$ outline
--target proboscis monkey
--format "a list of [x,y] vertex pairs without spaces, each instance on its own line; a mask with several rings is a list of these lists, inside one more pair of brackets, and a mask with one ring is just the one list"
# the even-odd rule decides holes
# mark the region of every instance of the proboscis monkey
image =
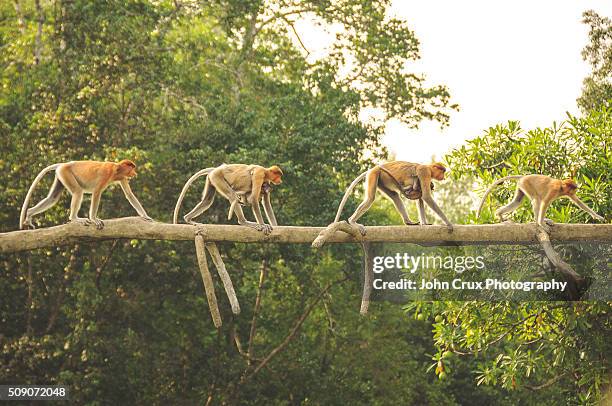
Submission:
[[[208,175],[201,200],[194,209],[185,215],[184,219],[187,223],[197,225],[192,219],[199,216],[212,205],[217,191],[231,203],[228,219],[235,213],[239,224],[250,227],[268,234],[272,231],[272,226],[278,226],[270,201],[271,184],[276,185],[281,183],[282,170],[276,165],[267,168],[257,165],[235,164],[223,164],[217,167],[208,168],[201,170],[195,174],[187,181],[182,190],[175,207],[173,218],[174,223],[178,223],[178,216],[183,199],[190,185],[201,176]],[[257,222],[247,221],[240,205],[250,205]],[[264,210],[270,224],[265,224],[260,210],[259,201],[263,201]]]
[[511,203],[497,210],[495,213],[501,221],[505,220],[504,215],[515,211],[520,205],[525,196],[528,196],[531,200],[534,215],[537,224],[543,226],[545,222],[551,225],[552,221],[545,218],[545,214],[551,203],[556,199],[562,197],[568,197],[573,203],[596,219],[602,221],[605,219],[596,213],[580,200],[576,195],[578,187],[575,181],[571,179],[558,180],[544,175],[533,174],[535,175],[515,176],[507,176],[496,181],[488,188],[483,197],[478,208],[477,216],[479,216],[487,196],[495,186],[507,180],[518,180],[517,186],[514,198]]
[[344,206],[349,196],[359,181],[366,177],[364,199],[353,214],[348,220],[349,224],[358,227],[363,236],[367,232],[364,226],[355,222],[364,215],[374,202],[377,189],[390,199],[401,216],[406,225],[417,225],[408,216],[400,196],[403,195],[413,200],[418,200],[419,218],[422,225],[428,224],[426,219],[424,203],[427,203],[452,231],[453,226],[436,203],[431,192],[433,188],[432,179],[439,180],[444,180],[446,169],[444,165],[437,163],[426,165],[401,161],[392,161],[377,166],[359,175],[351,184],[346,191],[338,209],[334,222],[338,222]]
[[[58,202],[64,189],[68,190],[72,196],[69,221],[86,225],[95,224],[97,229],[102,229],[104,225],[103,221],[97,217],[101,194],[111,183],[118,182],[130,204],[135,208],[140,217],[148,221],[152,221],[130,188],[129,180],[136,175],[136,165],[131,160],[123,160],[118,163],[93,161],[75,161],[54,164],[47,167],[38,174],[29,189],[22,207],[20,218],[20,228],[33,227],[32,217],[49,209]],[[46,198],[28,210],[28,205],[35,187],[46,173],[55,170],[55,179]],[[88,218],[79,218],[78,214],[85,193],[92,193],[90,209]]]

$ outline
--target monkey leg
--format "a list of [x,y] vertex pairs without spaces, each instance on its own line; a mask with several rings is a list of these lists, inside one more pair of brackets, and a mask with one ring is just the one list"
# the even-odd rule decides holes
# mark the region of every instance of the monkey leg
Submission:
[[[209,174],[208,178],[220,194],[229,200],[234,213],[238,219],[238,223],[245,226],[256,229],[258,231],[262,231],[267,235],[271,233],[272,229],[271,225],[255,222],[248,221],[245,216],[240,204],[241,198],[233,189],[231,185],[227,182],[223,175],[223,172],[215,170]],[[252,205],[260,203],[255,200],[250,202]],[[253,191],[251,191],[251,196],[253,196]]]
[[195,218],[200,215],[208,209],[213,204],[214,200],[216,189],[207,178],[204,190],[202,195],[202,199],[195,207],[195,208],[185,215],[184,219],[186,223],[194,225],[199,224],[191,219]]
[[409,217],[407,213],[404,205],[398,193],[389,189],[382,185],[379,185],[379,188],[383,194],[387,196],[393,203],[396,209],[401,216],[405,225],[418,225],[418,222],[413,222]]
[[[534,216],[536,216],[536,220],[537,224],[542,226],[545,224],[549,226],[553,225],[555,223],[551,221],[553,220],[545,219],[545,214],[550,204],[550,203],[539,202],[539,207],[538,205],[537,210],[536,212],[536,207],[534,204]],[[532,203],[535,202],[535,198],[532,202]]]
[[222,168],[217,168],[208,175],[207,180],[217,191],[231,203],[234,203],[235,201],[242,202],[242,197],[238,195],[224,177]]
[[87,218],[82,218],[78,217],[78,213],[80,209],[82,203],[83,197],[83,192],[80,190],[72,194],[70,214],[69,221],[87,226],[92,224],[91,220]]
[[505,221],[504,214],[510,213],[516,210],[520,205],[525,196],[525,193],[517,187],[513,200],[508,205],[504,206],[496,211],[495,213],[499,218],[501,223]]
[[431,225],[431,223],[428,223],[426,218],[425,205],[423,199],[421,198],[422,199],[418,199],[417,203],[419,215],[420,224],[423,225]]
[[234,212],[236,215],[239,224],[245,226],[252,228],[258,231],[262,231],[266,236],[272,232],[272,226],[264,223],[262,224],[255,222],[247,221],[241,206],[238,203],[234,208]]
[[104,224],[102,220],[97,217],[97,212],[99,207],[99,203],[101,198],[102,190],[96,190],[92,195],[91,199],[89,215],[89,220],[95,225],[98,230],[104,229]]
[[362,236],[366,236],[366,227],[356,222],[358,219],[363,216],[372,205],[375,199],[376,191],[379,185],[380,169],[375,168],[370,170],[366,176],[365,189],[365,196],[363,201],[357,208],[351,217],[349,217],[348,222],[351,226],[358,228],[358,229]]
[[32,217],[43,212],[47,210],[53,206],[58,202],[60,198],[64,188],[57,176],[54,181],[46,198],[45,198],[33,207],[27,210],[26,215],[24,222],[27,225],[31,228],[35,228],[32,222]]
[[70,169],[64,166],[60,166],[56,171],[56,175],[63,185],[72,195],[70,209],[69,221],[87,226],[93,222],[87,218],[82,218],[78,217],[78,213],[81,207],[84,193],[83,189]]

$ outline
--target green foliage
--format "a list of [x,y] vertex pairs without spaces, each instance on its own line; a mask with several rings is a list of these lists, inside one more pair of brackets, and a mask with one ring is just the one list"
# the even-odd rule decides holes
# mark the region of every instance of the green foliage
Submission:
[[[345,186],[369,164],[362,152],[386,153],[379,143],[383,128],[360,124],[357,114],[364,105],[382,109],[386,115],[415,127],[424,118],[446,123],[453,108],[445,86],[425,87],[423,75],[405,71],[406,62],[418,59],[418,41],[405,23],[387,16],[389,1],[250,1],[49,0],[0,2],[0,209],[0,231],[15,230],[21,201],[33,177],[48,163],[79,159],[135,159],[140,176],[132,182],[136,195],[156,220],[169,221],[176,197],[186,179],[198,169],[230,161],[281,165],[286,175],[282,186],[274,189],[273,201],[280,224],[325,225],[332,218]],[[220,246],[240,299],[243,314],[233,319],[224,296],[219,295],[224,326],[216,332],[209,317],[192,244],[157,241],[112,241],[0,256],[0,383],[63,384],[69,386],[73,404],[200,404],[204,402],[254,404],[467,404],[540,404],[561,399],[555,387],[534,394],[477,385],[470,371],[477,366],[468,359],[449,355],[450,335],[437,332],[452,315],[451,338],[492,336],[501,332],[484,317],[459,323],[472,312],[456,314],[452,304],[438,304],[434,338],[425,306],[414,320],[393,304],[373,302],[368,319],[357,315],[362,254],[355,247],[341,246],[314,253],[308,246],[266,246],[227,244]],[[596,140],[609,138],[609,119],[606,111],[569,122],[580,150],[565,162],[560,148],[551,161],[561,173],[575,162],[585,199],[602,212],[609,213],[608,185],[609,151]],[[602,365],[604,310],[585,306],[586,320],[599,329],[595,335],[580,320],[570,325],[568,312],[552,309],[570,330],[547,334],[565,347],[564,359],[589,361],[558,382],[569,385],[579,372],[579,396],[594,396]],[[342,26],[327,55],[314,61],[305,54],[293,29],[298,18],[311,18],[326,26]],[[525,358],[519,353],[490,374],[486,361],[479,368],[487,383],[511,383],[510,367],[524,373]],[[116,189],[104,193],[101,218],[129,215],[134,211]],[[67,198],[37,220],[41,226],[64,223],[67,216]],[[228,205],[220,199],[202,218],[203,222],[224,223]],[[498,155],[484,156],[494,164],[520,155],[517,145],[500,144]],[[475,153],[472,148],[448,160],[467,175]],[[286,346],[276,352],[310,304],[330,285]],[[265,274],[260,312],[254,315],[261,272]],[[384,204],[372,213],[376,221],[391,221]],[[453,201],[468,183],[440,191]],[[189,193],[183,207],[192,207],[199,197],[198,184]],[[432,358],[443,365],[437,376],[425,372]],[[547,145],[540,137],[556,142],[552,135],[533,135],[533,146]],[[254,367],[272,353],[275,357],[253,376]],[[467,202],[462,201],[451,215],[459,220]],[[35,199],[42,198],[51,176],[39,186]],[[468,173],[482,183],[491,180],[483,173]],[[517,337],[507,350],[526,347]],[[483,340],[475,338],[465,341],[469,349]],[[547,378],[541,367],[530,376]],[[573,355],[578,347],[585,350],[585,357]],[[589,134],[589,142],[579,142],[579,135]],[[560,212],[556,216],[576,216],[576,212]],[[253,315],[258,323],[251,336]],[[245,356],[250,341],[252,358]],[[345,275],[349,281],[332,284]]]
[[[489,128],[483,136],[470,140],[466,144],[445,157],[454,170],[450,174],[456,179],[474,177],[480,186],[480,194],[495,180],[505,176],[538,173],[562,179],[570,177],[575,179],[579,186],[578,196],[597,212],[609,217],[612,207],[610,184],[612,180],[609,169],[612,165],[612,152],[610,146],[612,131],[612,122],[609,110],[605,107],[598,111],[593,111],[584,117],[574,117],[568,114],[568,119],[560,124],[555,123],[550,128],[538,128],[524,132],[518,122],[511,121],[506,124]],[[552,205],[547,214],[552,220],[567,221],[570,217],[575,221],[592,221],[590,216],[572,205],[566,199],[560,199]],[[482,216],[485,221],[493,221],[493,211],[511,199],[516,184],[509,181],[509,187],[497,187],[490,195],[495,203],[491,205],[485,204]],[[518,221],[533,221],[531,210],[525,202],[522,210],[518,210],[515,215]],[[473,215],[468,218],[472,222],[479,222]]]
[[589,37],[590,43],[586,46],[582,52],[583,59],[591,65],[592,69],[592,73],[584,79],[582,94],[577,100],[578,104],[583,111],[595,110],[603,106],[610,108],[612,105],[612,85],[610,78],[612,75],[612,22],[610,18],[598,15],[594,10],[590,10],[583,13],[583,23],[589,25]]
[[[550,388],[555,388],[556,398],[542,400],[547,403],[594,404],[599,401],[608,381],[611,325],[609,314],[612,309],[610,302],[582,302],[578,303],[556,302],[438,302],[417,304],[408,308],[433,317],[433,334],[438,351],[432,358],[431,369],[439,375],[447,375],[453,367],[471,356],[475,364],[475,378],[478,384],[499,386],[511,391],[531,390],[537,393]],[[516,121],[489,128],[483,136],[474,139],[445,157],[453,169],[452,176],[458,179],[469,177],[476,179],[481,192],[496,179],[507,175],[541,173],[560,178],[572,176],[578,181],[580,198],[608,220],[612,208],[610,169],[612,162],[610,143],[612,132],[610,113],[606,106],[583,117],[568,116],[566,122],[524,132]],[[569,246],[563,248],[563,256],[580,274],[598,279],[609,277],[607,268],[599,275],[593,264],[594,255],[606,256],[607,248]],[[487,253],[488,263],[494,259],[507,263],[504,268],[541,270],[540,262],[529,249],[522,249],[520,255],[505,253],[501,248],[491,248]],[[559,222],[583,222],[591,219],[562,199],[551,207],[547,216]],[[494,221],[492,211],[510,199],[515,185],[505,188],[501,186],[492,193],[492,204],[486,205],[481,220],[471,214],[467,220],[472,223]],[[531,209],[525,205],[514,214],[518,222],[533,221]]]
[[[418,57],[417,41],[404,22],[385,19],[388,2],[345,1],[341,4],[322,1],[289,2],[100,0],[48,1],[20,0],[0,3],[0,133],[2,141],[0,160],[0,231],[14,230],[24,194],[35,175],[48,163],[79,159],[136,160],[140,174],[132,183],[135,194],[155,219],[168,222],[177,195],[186,179],[196,170],[226,162],[254,162],[264,165],[279,164],[286,174],[283,185],[274,189],[273,201],[280,224],[324,225],[332,218],[344,186],[367,165],[362,152],[369,149],[379,151],[382,128],[363,125],[357,120],[360,107],[371,104],[412,125],[431,117],[445,124],[450,107],[445,87],[424,88],[423,80],[404,72],[404,62]],[[202,404],[210,397],[214,403],[364,403],[406,402],[455,405],[454,397],[443,390],[446,384],[425,373],[426,351],[433,349],[426,324],[407,322],[400,309],[381,305],[370,322],[358,316],[360,254],[356,247],[338,247],[320,254],[305,246],[268,246],[225,244],[220,247],[237,290],[243,314],[233,319],[226,298],[218,294],[225,326],[217,332],[212,325],[195,261],[193,244],[158,241],[109,241],[0,257],[0,383],[59,383],[69,386],[73,404]],[[309,15],[326,25],[341,24],[347,32],[335,40],[330,55],[312,62],[297,45],[292,27],[296,18]],[[295,336],[266,366],[248,378],[258,364],[282,342],[324,287],[344,276],[350,281],[334,284],[314,306]],[[105,219],[134,213],[117,188],[104,193],[100,216]],[[41,227],[66,222],[68,201],[65,196],[56,207],[35,219]],[[202,218],[202,222],[226,223],[227,204],[220,199]],[[254,315],[260,272],[265,270],[261,311]],[[189,191],[184,207],[193,206],[199,197],[199,184]],[[345,75],[343,55],[356,59],[355,71]],[[49,175],[36,191],[34,200],[42,198],[52,179]],[[246,356],[251,338],[251,360]],[[251,333],[252,317],[258,322]]]

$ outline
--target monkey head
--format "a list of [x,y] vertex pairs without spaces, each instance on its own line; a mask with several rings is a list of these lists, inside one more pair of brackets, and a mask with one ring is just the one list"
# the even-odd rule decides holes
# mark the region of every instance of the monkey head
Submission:
[[561,183],[561,190],[564,195],[571,195],[575,194],[576,190],[578,189],[578,185],[576,183],[573,179],[563,179]]
[[445,173],[447,169],[443,164],[439,163],[435,163],[431,165],[432,178],[437,180],[440,181],[444,180],[445,174]]
[[136,169],[135,171],[136,166],[134,162],[126,159],[119,162],[119,170],[120,174],[127,178],[131,178],[137,175]]
[[275,185],[278,185],[282,183],[282,181],[281,177],[283,174],[281,168],[276,165],[274,165],[267,169],[267,180],[268,180]]

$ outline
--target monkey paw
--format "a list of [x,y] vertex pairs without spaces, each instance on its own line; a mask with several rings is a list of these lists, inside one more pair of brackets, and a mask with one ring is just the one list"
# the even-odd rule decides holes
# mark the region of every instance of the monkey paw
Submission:
[[269,235],[272,231],[272,226],[271,226],[267,224],[261,224],[253,222],[248,221],[241,225],[244,225],[248,227],[253,228],[258,231],[262,231],[265,235]]
[[80,224],[86,226],[88,226],[93,223],[92,221],[86,218],[74,218],[76,219],[72,219],[68,222],[73,223]]
[[454,231],[454,227],[453,224],[449,223],[447,225],[446,223],[447,229],[448,227],[449,232],[453,232]]
[[30,218],[26,218],[23,224],[21,224],[20,229],[34,229],[36,228],[31,219]]
[[147,215],[148,216],[141,216],[141,217],[143,220],[151,222],[154,221],[152,218]]
[[553,226],[554,225],[554,221],[550,219],[546,218],[545,217],[544,222],[545,224],[549,226]]
[[95,219],[91,219],[91,222],[96,225],[96,229],[100,230],[104,228],[104,224],[102,220],[98,218],[93,218]]
[[417,225],[419,225],[419,222],[414,222],[409,219],[405,220],[404,219],[404,224],[408,226]]

